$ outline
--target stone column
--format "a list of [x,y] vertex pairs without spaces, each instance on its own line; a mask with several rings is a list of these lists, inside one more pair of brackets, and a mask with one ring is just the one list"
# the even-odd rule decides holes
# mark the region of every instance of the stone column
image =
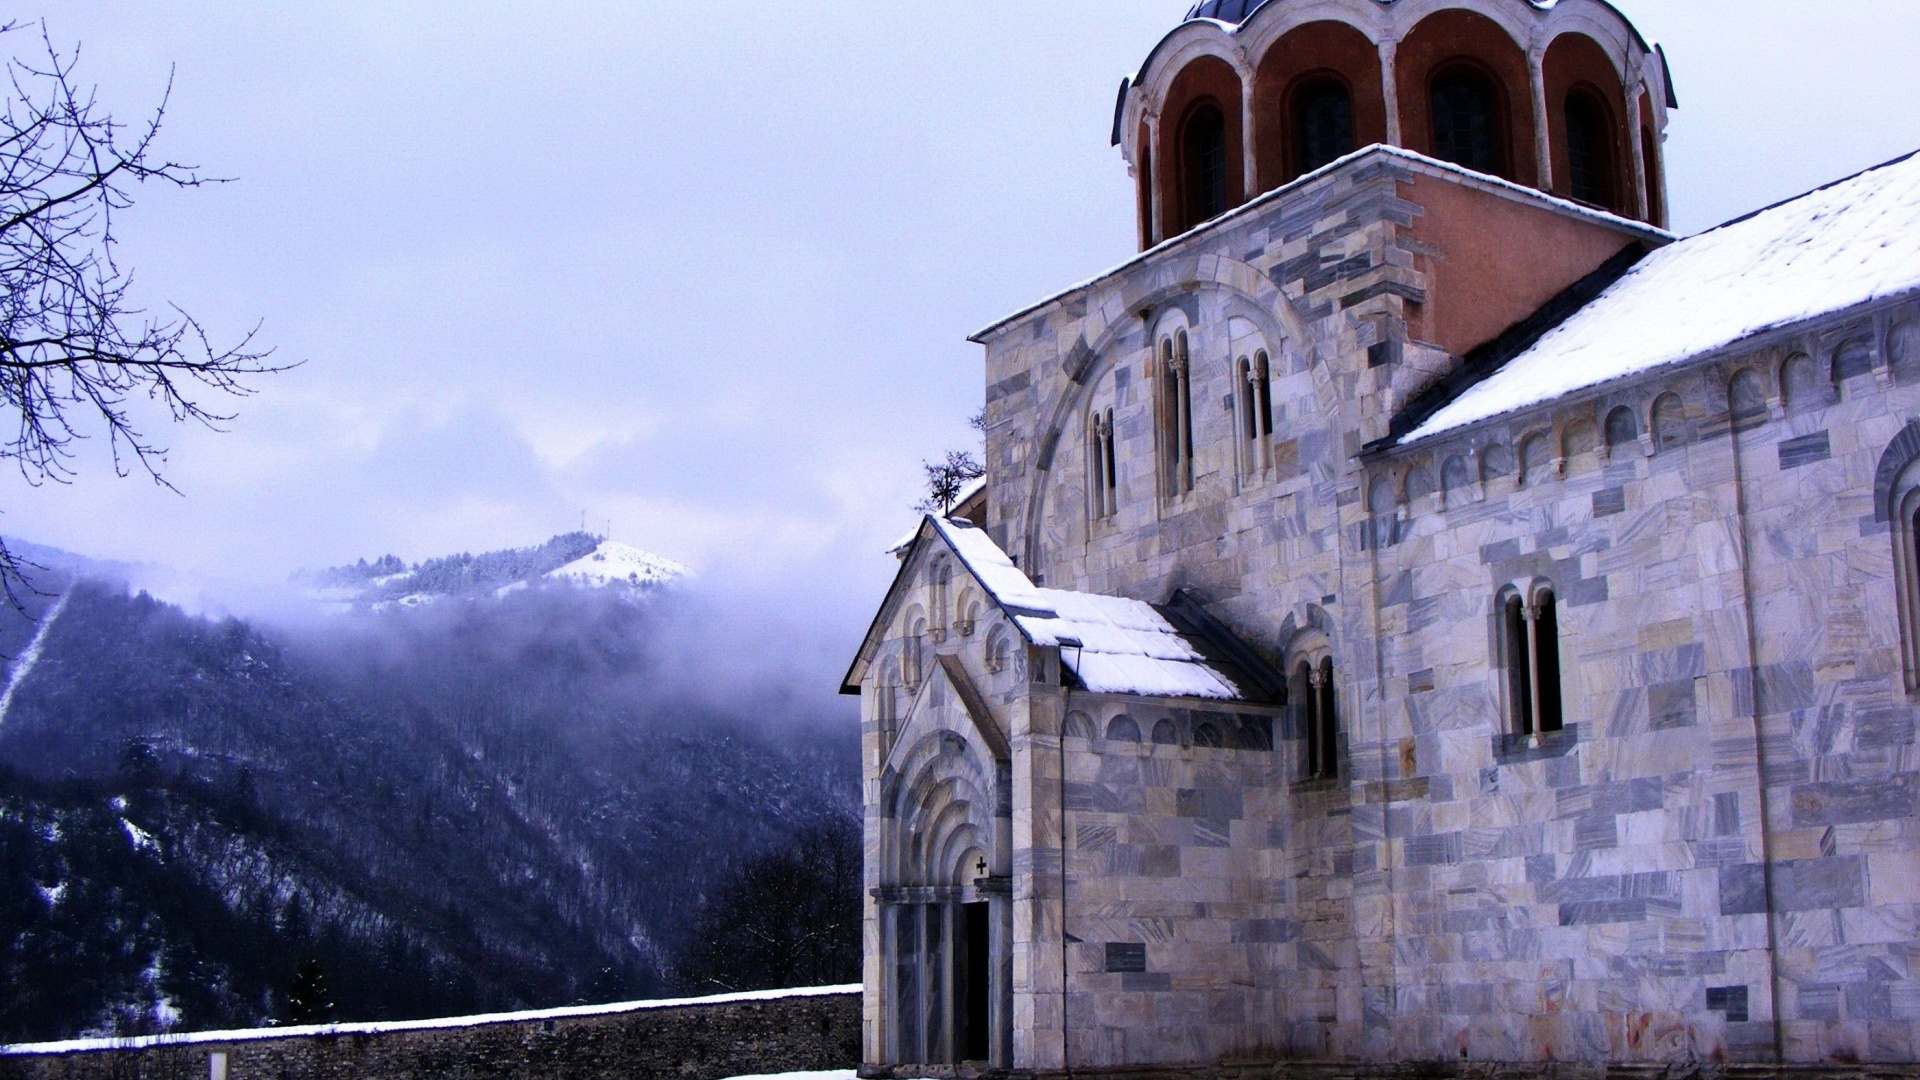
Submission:
[[1644,83],[1636,79],[1626,96],[1627,129],[1635,186],[1635,205],[1638,217],[1644,221],[1651,217],[1651,205],[1648,164],[1645,158],[1642,125],[1641,100],[1645,92]]
[[1383,41],[1377,46],[1382,75],[1382,87],[1386,113],[1386,139],[1389,145],[1405,147],[1406,143],[1402,129],[1396,68],[1397,54],[1397,41]]
[[1544,191],[1552,191],[1554,185],[1550,117],[1544,79],[1544,46],[1529,50],[1528,62],[1535,123],[1535,150],[1537,161],[1537,186]]
[[1259,193],[1258,167],[1255,142],[1254,81],[1251,73],[1245,73],[1242,77],[1243,202],[1250,201]]
[[1145,119],[1148,129],[1148,142],[1150,149],[1149,174],[1150,229],[1149,248],[1166,238],[1164,201],[1163,196],[1168,165],[1162,143],[1158,112],[1147,113]]

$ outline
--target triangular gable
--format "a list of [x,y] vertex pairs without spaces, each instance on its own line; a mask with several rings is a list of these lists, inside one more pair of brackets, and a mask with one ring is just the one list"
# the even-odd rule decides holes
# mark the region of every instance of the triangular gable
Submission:
[[[1062,662],[1081,687],[1091,692],[1224,701],[1263,702],[1276,700],[1271,681],[1246,665],[1231,662],[1237,654],[1253,655],[1243,647],[1223,649],[1187,620],[1138,600],[1036,586],[983,530],[966,523],[928,516],[923,521],[842,685],[842,693],[855,693],[906,593],[935,545],[946,548],[1029,644],[1060,649]],[[1230,638],[1216,622],[1204,628]]]
[[[968,721],[977,740],[993,763],[1006,766],[1011,760],[1010,744],[1000,725],[991,714],[957,658],[949,655],[941,655],[904,713],[901,726],[888,753],[886,767],[893,768],[900,754],[910,752],[922,737],[938,727],[937,713],[956,705]],[[952,695],[945,706],[935,706],[931,702],[943,694]]]

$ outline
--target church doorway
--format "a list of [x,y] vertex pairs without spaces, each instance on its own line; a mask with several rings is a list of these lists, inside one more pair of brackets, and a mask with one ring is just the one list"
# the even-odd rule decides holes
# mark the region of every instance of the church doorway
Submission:
[[986,1062],[990,1054],[990,1019],[991,955],[989,946],[990,906],[986,901],[964,904],[962,940],[958,958],[955,1000],[961,1005],[959,1040],[962,1061]]

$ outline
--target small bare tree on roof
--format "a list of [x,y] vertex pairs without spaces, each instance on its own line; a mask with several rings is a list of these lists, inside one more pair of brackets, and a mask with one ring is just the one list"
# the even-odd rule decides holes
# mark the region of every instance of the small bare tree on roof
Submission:
[[[65,55],[53,45],[42,23],[32,58],[13,57],[6,62],[7,99],[0,117],[0,408],[12,414],[16,428],[0,438],[0,458],[12,460],[30,484],[71,481],[74,443],[104,426],[116,472],[123,476],[138,468],[162,486],[166,450],[143,433],[131,410],[142,398],[164,410],[173,422],[194,422],[216,429],[231,417],[208,406],[207,398],[249,394],[246,377],[286,368],[269,362],[270,350],[254,347],[257,326],[229,345],[215,345],[199,322],[176,306],[156,314],[138,306],[130,295],[134,276],[115,260],[115,215],[133,206],[132,190],[147,182],[189,188],[220,182],[154,151],[171,92],[171,78],[151,116],[131,127],[116,121],[74,77],[80,50]],[[24,565],[0,544],[0,585],[15,603]],[[0,24],[0,37],[20,41],[21,23]]]

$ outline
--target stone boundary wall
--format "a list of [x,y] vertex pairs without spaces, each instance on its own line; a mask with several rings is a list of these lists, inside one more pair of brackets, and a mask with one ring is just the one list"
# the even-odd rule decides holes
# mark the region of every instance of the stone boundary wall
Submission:
[[0,1047],[0,1080],[483,1080],[536,1077],[546,1080],[712,1080],[739,1075],[854,1068],[859,1060],[861,1009],[859,986],[791,991],[413,1022],[227,1032]]
[[1114,1067],[1062,1070],[984,1070],[969,1066],[861,1066],[857,1075],[865,1080],[1920,1080],[1920,1064],[1750,1065],[1703,1062],[1668,1065],[1552,1062],[1467,1062],[1343,1063],[1245,1061],[1177,1066]]

